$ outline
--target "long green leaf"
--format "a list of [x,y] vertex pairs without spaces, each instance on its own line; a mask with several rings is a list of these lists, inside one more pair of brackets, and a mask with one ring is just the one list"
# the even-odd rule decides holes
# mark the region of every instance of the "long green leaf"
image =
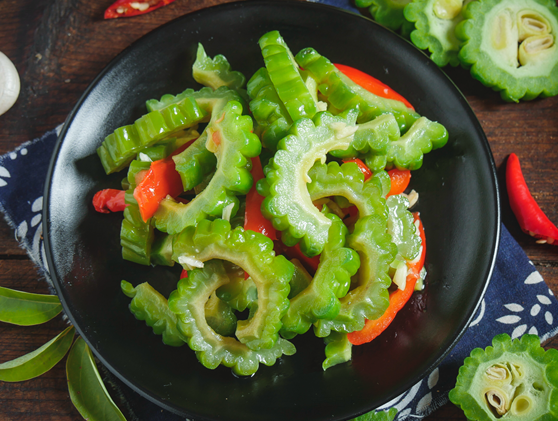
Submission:
[[51,340],[36,350],[13,360],[0,364],[0,381],[11,382],[16,382],[28,380],[39,376],[47,372],[59,362],[66,354],[70,348],[74,337],[75,328],[70,326]]
[[91,421],[126,421],[126,419],[120,411],[109,395],[99,374],[91,351],[83,339],[80,337],[76,341],[68,357],[66,364],[66,370],[70,395],[72,401],[75,407],[86,420]]
[[37,325],[48,321],[57,315],[62,311],[62,306],[57,296],[27,293],[2,287],[0,287],[0,321],[23,326]]

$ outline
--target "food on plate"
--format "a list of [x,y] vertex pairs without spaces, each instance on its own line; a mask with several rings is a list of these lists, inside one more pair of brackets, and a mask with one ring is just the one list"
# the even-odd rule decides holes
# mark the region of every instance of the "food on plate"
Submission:
[[449,396],[450,400],[461,408],[469,420],[495,420],[504,419],[518,421],[553,419],[558,418],[558,350],[554,349],[545,350],[540,345],[540,338],[535,335],[525,335],[518,339],[512,340],[508,334],[501,334],[494,337],[491,345],[485,349],[477,348],[473,350],[460,369],[455,388],[450,391]]
[[[373,328],[376,336],[384,330],[424,278],[425,238],[419,216],[409,211],[418,193],[405,194],[413,170],[422,167],[424,154],[445,145],[449,136],[443,125],[419,115],[403,97],[373,78],[347,66],[337,67],[311,47],[294,56],[278,31],[270,31],[259,39],[264,67],[254,72],[243,90],[244,76],[233,70],[223,55],[211,59],[200,44],[193,68],[194,79],[206,87],[147,101],[147,114],[130,125],[114,130],[97,150],[107,174],[129,167],[122,184],[126,205],[120,234],[123,258],[142,265],[182,265],[183,273],[168,301],[145,281],[136,286],[124,280],[121,288],[131,300],[131,312],[163,337],[163,342],[176,347],[186,342],[204,366],[213,369],[223,364],[242,376],[254,374],[261,363],[270,365],[283,355],[293,355],[297,349],[291,340],[313,328],[315,335],[326,341],[324,369],[351,359],[352,336],[388,312],[381,328]],[[352,80],[351,75],[374,85],[376,93],[368,91]],[[360,338],[360,344],[371,340],[370,327]]]

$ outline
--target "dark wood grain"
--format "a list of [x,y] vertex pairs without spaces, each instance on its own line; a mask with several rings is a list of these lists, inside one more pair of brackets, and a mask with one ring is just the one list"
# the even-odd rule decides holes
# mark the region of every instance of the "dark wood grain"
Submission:
[[[22,84],[21,95],[15,106],[0,118],[0,154],[10,151],[23,142],[38,137],[62,123],[87,86],[109,61],[130,44],[148,32],[172,19],[187,13],[224,2],[220,0],[179,0],[153,13],[132,19],[106,21],[102,19],[103,11],[113,0],[1,0],[0,5],[0,48],[14,63],[20,73]],[[558,223],[558,186],[556,182],[558,155],[558,97],[517,104],[503,103],[498,95],[471,78],[465,70],[457,68],[446,70],[472,106],[487,135],[502,182],[503,166],[509,153],[516,152],[520,157],[525,177],[535,198],[551,220]],[[62,363],[47,374],[37,379],[22,383],[0,383],[0,421],[52,420],[82,420],[70,402]],[[31,292],[48,293],[49,289],[14,237],[13,231],[4,223],[0,223],[0,285]],[[0,363],[12,359],[38,348],[66,327],[66,321],[60,316],[44,325],[22,328],[0,323]],[[555,293],[558,294],[558,247],[537,244],[521,231],[510,210],[504,187],[501,192],[503,221]],[[437,411],[426,420],[466,420],[461,411],[449,403]],[[558,340],[554,339],[546,345],[558,349]]]

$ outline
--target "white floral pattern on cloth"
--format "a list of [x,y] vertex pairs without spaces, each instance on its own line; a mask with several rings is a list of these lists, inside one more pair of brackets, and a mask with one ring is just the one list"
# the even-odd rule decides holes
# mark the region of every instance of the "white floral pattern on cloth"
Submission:
[[[384,405],[383,409],[394,407],[398,410],[397,421],[420,419],[430,414],[448,401],[447,394],[454,386],[459,367],[474,348],[488,346],[496,334],[507,333],[511,336],[518,336],[524,333],[537,333],[543,341],[558,333],[558,302],[538,272],[506,228],[502,225],[500,245],[493,274],[485,296],[462,337],[437,368],[403,394]],[[36,264],[44,270],[46,262],[42,237],[43,222],[42,217],[44,182],[59,131],[47,132],[42,138],[24,144],[14,151],[0,157],[0,207],[18,239]],[[141,419],[147,421],[176,421],[184,419],[162,409],[133,391],[106,370],[105,375],[110,378],[110,383],[127,401],[131,414],[141,414]],[[128,419],[140,419],[133,415]]]
[[58,128],[33,141],[27,142],[23,144],[15,150],[0,157],[0,207],[8,224],[14,229],[15,237],[28,253],[33,262],[43,269],[47,268],[43,238],[43,224],[42,217],[44,184],[50,160],[59,132]]

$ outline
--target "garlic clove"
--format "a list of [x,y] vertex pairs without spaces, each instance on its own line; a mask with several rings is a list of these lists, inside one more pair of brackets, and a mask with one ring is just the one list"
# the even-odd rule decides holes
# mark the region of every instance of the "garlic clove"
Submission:
[[18,98],[20,90],[20,79],[16,68],[7,56],[0,51],[0,115],[2,115],[12,107]]

